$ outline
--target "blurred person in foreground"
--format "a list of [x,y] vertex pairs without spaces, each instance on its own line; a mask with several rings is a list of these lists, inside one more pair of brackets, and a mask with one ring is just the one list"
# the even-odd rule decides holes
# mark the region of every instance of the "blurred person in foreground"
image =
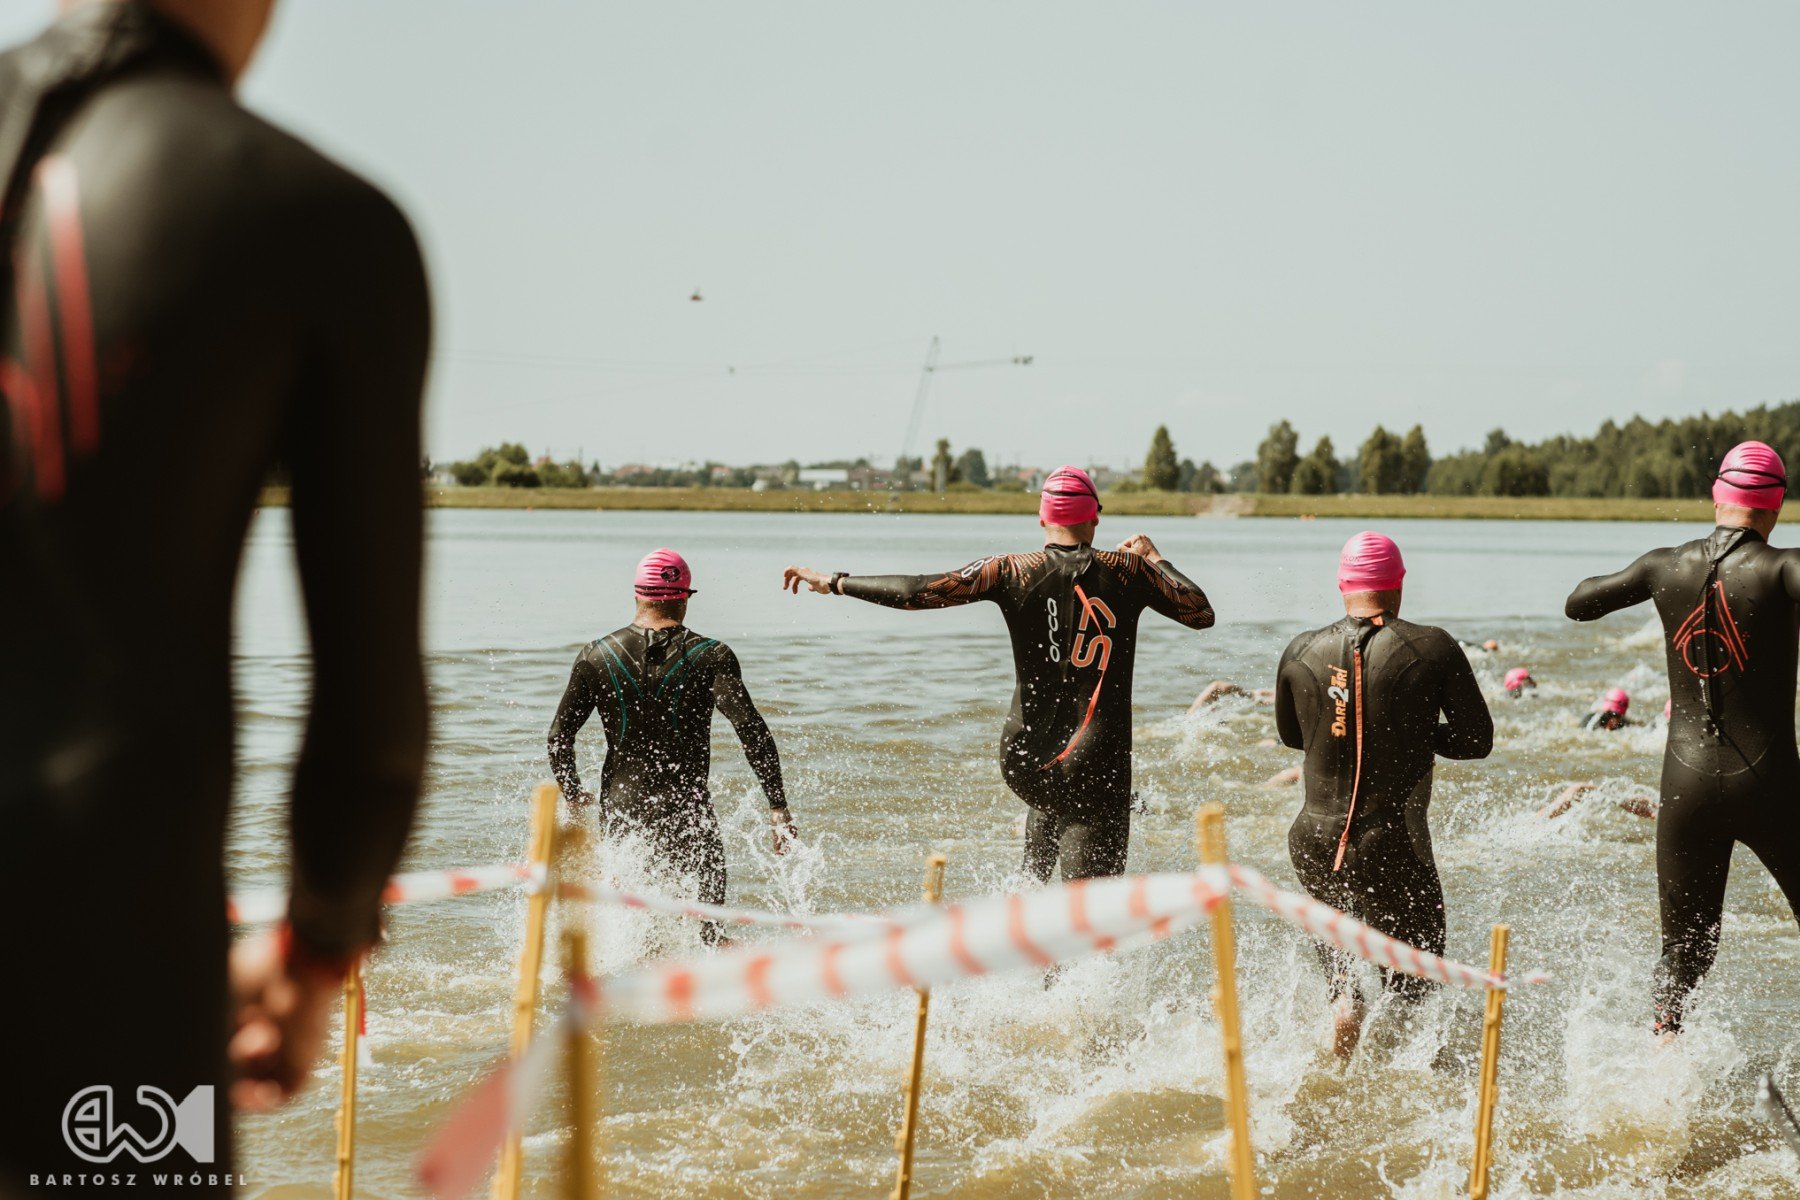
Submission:
[[[272,0],[73,2],[41,37],[0,56],[0,230],[9,248],[0,386],[0,891],[16,978],[0,1004],[15,1098],[0,1131],[0,1194],[38,1194],[102,1174],[181,1172],[183,1195],[229,1195],[236,1184],[228,1109],[272,1107],[299,1089],[319,1055],[344,974],[377,937],[379,892],[402,850],[416,804],[428,725],[419,651],[420,407],[429,336],[428,289],[409,224],[377,189],[240,107],[232,90],[263,34]],[[278,464],[291,476],[291,524],[312,647],[312,695],[290,803],[291,903],[280,929],[231,943],[223,856],[235,761],[230,619],[241,549],[264,482]],[[54,998],[18,984],[27,974],[55,987]]]

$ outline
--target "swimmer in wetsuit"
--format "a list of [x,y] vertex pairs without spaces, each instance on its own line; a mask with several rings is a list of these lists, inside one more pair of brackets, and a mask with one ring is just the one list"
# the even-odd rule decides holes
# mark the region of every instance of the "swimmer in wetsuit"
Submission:
[[[783,854],[796,831],[786,798],[776,743],[744,685],[738,658],[728,646],[684,626],[689,596],[693,594],[691,569],[679,554],[666,548],[652,552],[639,564],[635,585],[637,612],[633,623],[587,645],[578,656],[547,736],[551,769],[567,801],[579,807],[596,799],[583,789],[576,764],[575,737],[592,714],[599,712],[607,742],[598,798],[603,825],[610,837],[632,832],[648,841],[657,864],[696,881],[698,900],[715,905],[725,901],[727,877],[724,847],[709,788],[712,714],[716,708],[732,724],[768,800],[774,829],[773,852]],[[701,927],[707,943],[719,942],[718,925],[708,921]]]
[[1048,542],[1041,551],[982,558],[955,572],[914,576],[852,576],[788,567],[783,587],[853,597],[889,607],[922,611],[990,600],[1000,607],[1010,634],[1016,677],[1013,705],[1002,735],[1001,766],[1006,785],[1030,807],[1023,866],[1036,878],[1047,881],[1059,864],[1063,880],[1122,874],[1125,867],[1131,811],[1131,690],[1137,621],[1147,607],[1195,631],[1211,627],[1215,616],[1204,593],[1163,558],[1148,538],[1138,534],[1113,552],[1095,550],[1091,545],[1101,506],[1087,472],[1064,466],[1047,478],[1040,500],[1040,522]]
[[1538,685],[1528,669],[1524,667],[1516,667],[1509,670],[1504,677],[1503,686],[1510,699],[1522,699],[1528,690],[1536,690]]
[[[1493,722],[1467,659],[1457,641],[1443,630],[1398,618],[1405,569],[1397,546],[1383,535],[1364,532],[1350,539],[1341,553],[1339,580],[1346,618],[1297,637],[1282,656],[1276,683],[1276,720],[1282,743],[1305,752],[1305,802],[1289,831],[1290,856],[1301,883],[1313,897],[1415,947],[1442,955],[1446,939],[1444,904],[1427,821],[1435,758],[1480,759],[1492,750]],[[1333,1002],[1336,1052],[1348,1059],[1360,1034],[1364,1005],[1347,955],[1321,943],[1318,947]],[[1422,979],[1382,969],[1387,990],[1414,997],[1433,986]]]
[[1616,731],[1634,723],[1628,717],[1630,702],[1629,694],[1623,688],[1613,688],[1607,692],[1583,720],[1582,727],[1585,731]]
[[[8,959],[54,982],[54,1000],[17,985],[0,990],[8,1076],[22,1085],[0,1130],[0,1195],[19,1194],[30,1176],[147,1168],[123,1156],[104,1169],[76,1157],[63,1138],[63,1106],[82,1088],[111,1085],[118,1121],[154,1131],[137,1089],[154,1085],[178,1103],[209,1086],[215,1148],[209,1163],[175,1147],[156,1166],[214,1178],[182,1195],[229,1195],[231,1106],[268,1107],[297,1089],[318,1060],[345,970],[377,937],[380,895],[412,824],[428,720],[420,657],[420,405],[429,338],[429,301],[418,249],[404,216],[374,187],[239,106],[231,91],[268,17],[266,0],[75,5],[41,37],[0,57],[0,225],[6,244],[0,379],[0,909],[9,912]],[[311,698],[289,806],[291,900],[284,930],[231,943],[223,856],[233,777],[232,604],[242,545],[266,477],[280,463],[292,478],[291,525],[312,644]]]
[[1781,888],[1791,908],[1800,911],[1800,821],[1795,818],[1800,776],[1794,725],[1797,629],[1800,625],[1800,551],[1768,545],[1786,493],[1785,467],[1776,452],[1761,442],[1746,442],[1727,453],[1713,487],[1717,527],[1705,538],[1647,553],[1620,573],[1584,580],[1567,599],[1566,614],[1583,622],[1648,600],[1654,602],[1664,628],[1672,707],[1663,765],[1657,827],[1657,864],[1663,949],[1654,980],[1655,1028],[1668,1034],[1680,1031],[1687,999],[1716,958],[1727,877],[1734,843],[1742,842],[1756,854]]

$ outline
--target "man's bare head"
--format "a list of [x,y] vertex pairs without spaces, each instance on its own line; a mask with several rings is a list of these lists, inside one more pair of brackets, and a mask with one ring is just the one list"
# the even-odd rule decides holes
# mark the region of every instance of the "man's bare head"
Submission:
[[[185,29],[205,45],[218,60],[229,82],[235,83],[248,66],[267,29],[275,0],[127,0],[149,7]],[[116,0],[60,0],[64,12],[93,3],[112,2]]]

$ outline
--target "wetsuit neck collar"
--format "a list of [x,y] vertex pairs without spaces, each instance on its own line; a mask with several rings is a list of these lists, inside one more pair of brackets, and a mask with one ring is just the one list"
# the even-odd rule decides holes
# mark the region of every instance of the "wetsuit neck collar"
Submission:
[[1045,551],[1074,552],[1092,549],[1092,542],[1086,542],[1077,544],[1055,543],[1046,542],[1044,546]]
[[673,625],[661,626],[646,626],[633,620],[631,628],[647,636],[668,635],[678,632],[685,628],[684,623],[679,622]]
[[1717,525],[1713,535],[1717,537],[1722,534],[1728,536],[1735,534],[1742,535],[1746,539],[1753,539],[1760,542],[1766,541],[1762,534],[1749,525],[1741,526]]
[[1370,616],[1361,616],[1346,614],[1345,621],[1359,627],[1371,627],[1380,628],[1388,626],[1398,619],[1396,614],[1390,611],[1385,610],[1381,612]]

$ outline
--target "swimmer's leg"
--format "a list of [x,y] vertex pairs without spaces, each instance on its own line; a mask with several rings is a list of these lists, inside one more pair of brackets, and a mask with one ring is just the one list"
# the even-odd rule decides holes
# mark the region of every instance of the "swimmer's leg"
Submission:
[[1131,813],[1128,802],[1113,812],[1085,819],[1064,819],[1058,843],[1061,879],[1065,882],[1081,879],[1119,876],[1125,872]]
[[[723,905],[728,891],[725,851],[716,812],[710,802],[704,800],[659,815],[651,828],[651,843],[661,865],[693,881],[696,888],[696,899],[704,904]],[[701,923],[701,936],[706,945],[719,945],[723,937],[718,922],[706,921]]]
[[1056,866],[1061,826],[1060,818],[1034,807],[1028,810],[1022,870],[1042,884],[1049,881]]
[[1665,797],[1657,819],[1657,862],[1663,950],[1654,977],[1655,1030],[1667,1033],[1680,1032],[1686,1000],[1712,966],[1718,950],[1723,904],[1734,839],[1717,806],[1707,803],[1697,780],[1676,791],[1665,786]]

